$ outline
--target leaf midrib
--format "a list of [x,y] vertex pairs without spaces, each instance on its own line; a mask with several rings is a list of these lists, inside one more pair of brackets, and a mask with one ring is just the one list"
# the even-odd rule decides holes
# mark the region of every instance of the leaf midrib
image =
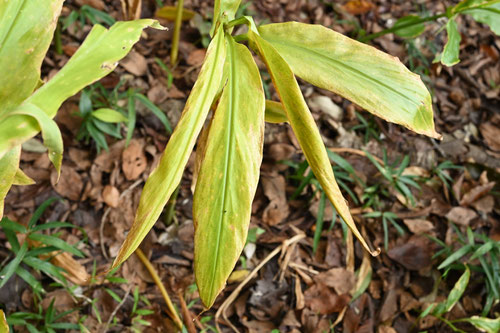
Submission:
[[218,269],[220,258],[219,259],[222,235],[226,229],[222,227],[226,224],[227,216],[227,198],[229,178],[231,173],[231,169],[234,150],[233,148],[234,142],[233,131],[235,110],[234,109],[237,100],[236,85],[235,45],[233,45],[231,39],[228,43],[228,53],[230,61],[230,71],[227,88],[228,90],[228,112],[226,128],[226,142],[228,142],[225,148],[225,163],[224,168],[225,172],[223,181],[222,200],[222,210],[220,213],[221,219],[217,226],[217,232],[215,257],[215,263],[212,268],[209,291],[210,295],[209,299],[212,300],[214,292],[215,276]]

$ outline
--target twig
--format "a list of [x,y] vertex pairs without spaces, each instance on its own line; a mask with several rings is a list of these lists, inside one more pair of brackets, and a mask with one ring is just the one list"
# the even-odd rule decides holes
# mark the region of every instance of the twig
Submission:
[[[101,251],[105,259],[109,260],[109,257],[106,251],[104,243],[104,227],[106,220],[107,217],[111,209],[111,207],[107,207],[105,211],[101,220],[101,222],[99,232]],[[141,184],[143,180],[139,179],[131,185],[124,191],[120,194],[119,199],[120,200],[124,197],[131,191],[140,184]]]
[[300,234],[295,236],[288,240],[284,241],[281,245],[277,247],[257,266],[252,271],[238,286],[223,303],[219,308],[215,316],[215,320],[216,326],[218,331],[221,331],[218,322],[221,315],[227,324],[235,332],[239,332],[237,328],[229,321],[226,314],[226,310],[232,303],[237,297],[241,291],[245,286],[257,273],[262,267],[282,250],[304,238],[305,238],[305,234]]
[[135,249],[135,253],[144,265],[150,274],[153,279],[155,283],[158,287],[164,299],[168,309],[170,313],[169,313],[177,327],[182,330],[183,325],[181,320],[179,317],[161,280],[151,263],[144,254],[140,248]]
[[130,285],[121,301],[113,311],[108,319],[108,320],[105,325],[102,332],[105,333],[106,333],[110,325],[112,320],[116,315],[119,309],[122,307],[130,293],[132,288],[132,285]]
[[181,311],[184,322],[186,328],[189,333],[197,333],[196,328],[194,324],[193,319],[184,299],[183,295],[181,291],[178,291],[177,295],[178,295],[180,306],[181,304]]

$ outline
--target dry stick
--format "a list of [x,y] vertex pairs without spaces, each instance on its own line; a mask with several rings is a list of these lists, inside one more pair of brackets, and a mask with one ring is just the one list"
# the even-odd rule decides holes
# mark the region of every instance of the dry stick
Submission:
[[151,263],[144,254],[140,248],[135,249],[135,253],[144,265],[150,274],[153,279],[155,283],[158,287],[166,303],[167,307],[174,322],[179,329],[182,330],[183,324],[176,311],[165,288],[160,279],[160,278]]
[[174,29],[172,41],[171,58],[171,64],[172,66],[176,64],[178,56],[178,51],[180,35],[181,26],[182,22],[183,10],[183,6],[184,0],[178,0],[176,11],[176,16]]
[[223,303],[219,308],[215,316],[215,321],[217,329],[220,333],[221,330],[218,323],[221,313],[228,326],[230,326],[233,331],[239,333],[238,329],[229,321],[226,314],[226,310],[232,303],[237,297],[246,284],[250,281],[265,264],[275,256],[283,249],[285,249],[290,245],[304,238],[305,238],[305,234],[300,234],[295,236],[290,239],[285,241],[279,246],[274,249],[259,265],[255,267],[252,271],[238,286]]
[[[109,257],[106,251],[104,243],[104,227],[106,220],[107,217],[111,209],[111,207],[107,207],[105,211],[101,220],[101,222],[99,232],[101,251],[105,259],[109,260]],[[140,184],[141,184],[143,180],[139,179],[130,186],[124,191],[123,191],[119,197],[119,201],[120,200],[124,197],[131,191]]]
[[[350,153],[355,154],[366,157],[367,156],[365,152],[361,150],[352,148],[343,148],[333,147],[329,147],[328,149],[333,152],[338,153]],[[382,165],[386,165],[385,164],[381,159],[376,156],[373,155],[373,158]]]
[[130,285],[121,301],[113,311],[108,319],[102,332],[105,333],[106,333],[110,325],[112,320],[116,315],[119,309],[122,307],[130,293],[132,288],[132,285]]
[[181,291],[178,291],[177,293],[181,307],[181,311],[185,326],[188,332],[189,333],[196,333],[197,331],[192,318],[191,313],[187,306],[183,295]]

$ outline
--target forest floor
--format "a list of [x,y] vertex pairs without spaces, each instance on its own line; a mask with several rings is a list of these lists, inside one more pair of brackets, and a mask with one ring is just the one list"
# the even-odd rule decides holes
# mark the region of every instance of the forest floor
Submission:
[[[411,40],[388,34],[370,41],[371,45],[394,56],[419,75],[432,93],[436,130],[444,136],[441,141],[418,135],[400,126],[380,120],[345,99],[298,80],[327,147],[331,150],[334,168],[355,220],[372,247],[383,249],[378,257],[370,257],[352,237],[327,201],[323,210],[322,193],[310,172],[289,124],[266,124],[264,154],[260,181],[253,205],[249,239],[234,274],[212,308],[205,312],[199,299],[193,273],[192,179],[195,161],[193,152],[181,183],[172,220],[164,213],[141,245],[186,323],[195,322],[189,331],[215,332],[216,321],[223,333],[232,331],[228,322],[241,332],[427,332],[476,331],[472,325],[455,320],[475,316],[498,318],[500,311],[499,298],[500,272],[498,263],[500,232],[500,40],[489,28],[461,15],[460,63],[451,68],[432,61],[447,40],[440,21],[427,23],[425,33]],[[142,104],[136,100],[137,121],[131,143],[102,133],[97,140],[78,140],[83,118],[76,116],[82,106],[82,93],[65,102],[56,118],[63,134],[65,151],[61,177],[59,182],[38,137],[25,144],[20,167],[36,181],[36,185],[12,188],[5,201],[5,216],[26,225],[36,209],[49,198],[60,198],[45,209],[39,222],[66,221],[78,228],[58,228],[58,237],[82,251],[84,258],[62,255],[53,264],[66,269],[67,285],[41,272],[32,272],[46,291],[38,296],[23,279],[15,275],[0,291],[0,306],[9,317],[23,312],[43,315],[24,318],[39,330],[49,332],[46,314],[54,310],[53,322],[80,323],[91,332],[172,332],[176,329],[157,286],[143,263],[134,255],[111,277],[90,279],[108,269],[132,224],[144,182],[159,158],[169,138],[161,122]],[[163,111],[174,128],[205,57],[213,1],[185,0],[185,7],[198,15],[182,24],[178,65],[169,66],[173,23],[160,18],[169,31],[147,30],[130,55],[111,74],[86,91],[93,104],[126,109],[129,88],[144,94]],[[332,2],[317,0],[250,0],[241,13],[254,16],[258,23],[297,21],[324,25],[353,38],[382,30],[408,14],[438,14],[457,2],[369,0]],[[42,79],[51,78],[78,48],[91,26],[87,19],[85,26],[75,22],[61,31],[62,55],[53,44],[42,67]],[[120,1],[67,0],[62,14],[61,23],[74,12],[83,17],[82,5],[90,5],[117,20],[124,19]],[[430,304],[444,301],[468,266],[472,273],[464,294],[451,310],[439,316],[421,314]],[[383,176],[374,159],[384,171],[418,183],[405,194]],[[173,1],[142,1],[141,18],[153,17],[159,3],[174,6]],[[13,257],[4,234],[0,231],[0,259],[3,265]],[[261,68],[268,98],[279,100],[270,79]],[[264,260],[268,260],[244,286],[237,290],[244,279]],[[235,299],[224,304],[223,316],[217,312],[235,289]],[[16,325],[16,331],[29,332],[24,324]],[[322,227],[321,237],[314,243],[314,233]],[[300,240],[282,245],[297,235],[304,235]],[[474,252],[486,243],[480,256],[473,257]],[[270,253],[281,246],[282,251],[269,258]],[[54,316],[66,311],[71,312],[56,320]],[[98,151],[97,144],[110,146]]]

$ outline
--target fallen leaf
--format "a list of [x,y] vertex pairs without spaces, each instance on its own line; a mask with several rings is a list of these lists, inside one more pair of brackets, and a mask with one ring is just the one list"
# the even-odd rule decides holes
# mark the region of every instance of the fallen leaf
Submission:
[[50,177],[51,183],[55,191],[62,196],[69,199],[74,201],[78,201],[82,192],[84,184],[82,179],[79,173],[73,168],[67,165],[62,164],[61,173],[58,183],[57,180],[57,171],[53,170]]
[[467,206],[474,202],[485,195],[492,190],[495,185],[495,182],[491,182],[483,185],[477,186],[470,190],[469,192],[465,193],[460,201],[460,205],[465,206]]
[[347,294],[339,295],[335,294],[331,289],[320,283],[316,283],[305,291],[304,295],[306,306],[310,307],[312,311],[325,315],[342,311],[342,310],[349,302],[350,298]]
[[142,76],[146,74],[147,70],[147,62],[144,56],[143,56],[139,53],[135,51],[131,51],[126,58],[121,61],[120,64],[123,68],[125,68],[128,72],[137,76]]
[[122,169],[127,180],[134,180],[138,178],[145,170],[147,166],[147,161],[146,157],[144,153],[144,146],[137,140],[131,140],[129,146],[123,151],[122,156]]
[[105,203],[109,206],[114,208],[118,207],[119,203],[119,198],[120,194],[117,188],[113,186],[109,185],[106,185],[103,190],[102,192],[102,196]]
[[197,49],[192,52],[189,55],[186,61],[190,66],[199,67],[203,64],[205,58],[206,52],[206,50],[204,49]]
[[340,295],[349,293],[353,289],[355,281],[354,273],[344,268],[334,268],[319,274],[313,280],[320,282],[325,285],[334,289],[336,293]]
[[264,210],[262,218],[265,223],[272,226],[280,223],[289,215],[289,207],[287,202],[285,190],[286,186],[285,178],[281,175],[277,174],[272,174],[270,175],[263,175],[261,179],[265,195],[270,201],[269,205]]
[[395,247],[389,250],[387,254],[393,260],[397,262],[409,270],[419,270],[427,267],[431,265],[431,260],[432,250],[428,239],[424,237],[418,236],[413,236],[405,243],[401,245]]
[[364,14],[371,10],[375,7],[374,4],[369,1],[363,0],[351,0],[346,3],[343,7],[347,12],[353,15],[359,15]]
[[489,122],[485,122],[480,125],[480,129],[481,133],[485,140],[487,145],[493,150],[496,151],[500,151],[500,128],[497,126]]
[[410,231],[415,234],[427,233],[434,229],[434,225],[429,221],[422,219],[404,219],[403,221]]
[[476,210],[482,213],[487,214],[492,212],[495,204],[495,201],[493,197],[494,196],[488,195],[476,201],[471,204]]
[[467,226],[468,226],[471,220],[477,217],[477,215],[472,209],[461,207],[453,207],[446,215],[445,217],[452,222],[460,225]]

